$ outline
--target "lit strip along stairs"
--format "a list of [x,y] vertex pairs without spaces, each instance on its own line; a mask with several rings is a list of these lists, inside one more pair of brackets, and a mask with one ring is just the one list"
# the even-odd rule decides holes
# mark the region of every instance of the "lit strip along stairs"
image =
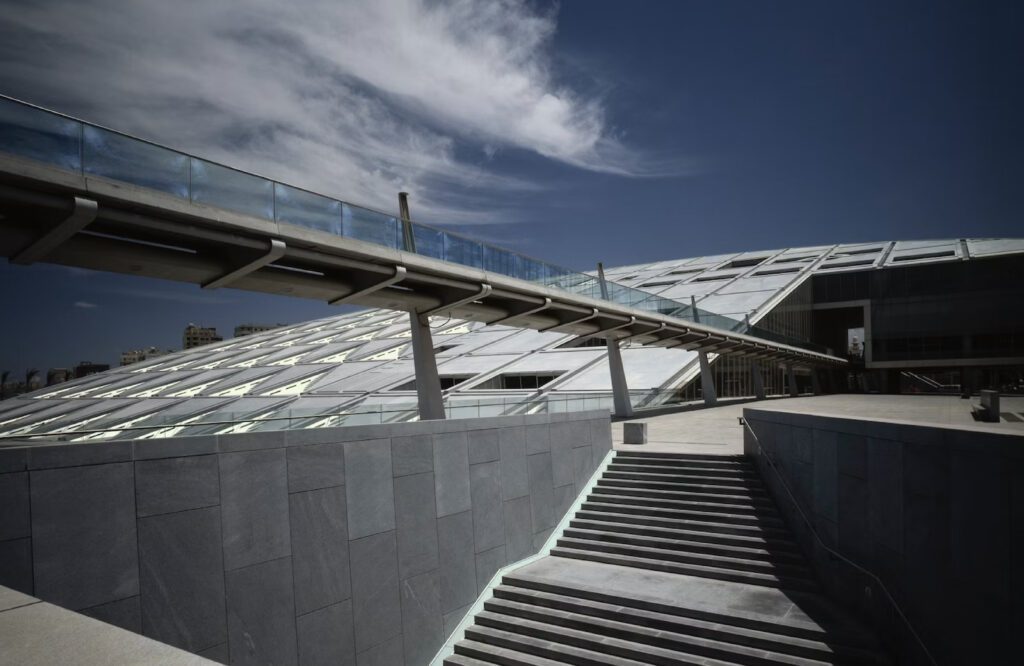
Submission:
[[[763,485],[754,466],[742,457],[638,452],[619,452],[543,563],[558,565],[566,576],[531,576],[532,564],[506,575],[444,663],[454,666],[563,664],[631,666],[642,664],[891,664],[875,638],[824,598],[793,537]],[[759,594],[798,608],[791,615],[814,619],[801,622],[732,610],[726,597],[757,598]],[[630,592],[632,576],[637,588],[669,580],[682,591],[661,602]],[[619,586],[581,583],[587,568],[617,582]],[[720,608],[690,600],[690,588],[695,599],[712,589]]]

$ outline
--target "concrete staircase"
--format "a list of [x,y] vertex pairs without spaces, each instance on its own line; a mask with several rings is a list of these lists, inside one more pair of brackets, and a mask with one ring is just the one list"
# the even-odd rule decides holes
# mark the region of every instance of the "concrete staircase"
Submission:
[[577,664],[581,665],[696,664],[890,664],[874,637],[824,596],[753,466],[742,457],[634,452],[619,452],[547,557],[505,576],[445,663],[453,666]]

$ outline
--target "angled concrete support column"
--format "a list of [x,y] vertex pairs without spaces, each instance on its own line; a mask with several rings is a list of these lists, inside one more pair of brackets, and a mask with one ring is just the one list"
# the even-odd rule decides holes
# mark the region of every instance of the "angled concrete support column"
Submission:
[[823,393],[820,378],[820,370],[814,367],[811,372],[812,384],[812,391],[814,395],[822,395]]
[[765,399],[766,396],[764,387],[763,378],[761,371],[760,361],[752,360],[750,365],[751,369],[752,388],[757,399]]
[[791,363],[786,365],[787,375],[787,379],[789,386],[789,393],[790,397],[797,397],[799,394],[796,382],[796,376],[794,367]]
[[[608,355],[608,362],[613,395],[614,415],[619,416],[633,416],[633,411],[618,341],[613,335],[606,336]],[[608,292],[602,263],[598,263],[598,271],[602,295],[604,299],[608,300]]]
[[[714,381],[714,376],[710,366],[709,360],[705,351],[698,351],[699,359],[703,400],[706,406],[714,406],[717,402],[717,393]],[[691,305],[694,321],[698,323],[700,322],[698,309],[696,305],[695,299],[691,294]]]
[[445,418],[445,411],[428,317],[413,311],[410,315],[410,322],[417,395],[420,420],[436,420]]

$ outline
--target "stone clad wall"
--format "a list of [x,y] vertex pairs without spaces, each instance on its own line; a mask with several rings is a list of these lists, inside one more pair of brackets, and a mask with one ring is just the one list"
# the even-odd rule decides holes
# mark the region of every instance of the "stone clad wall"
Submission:
[[[746,408],[744,416],[826,544],[880,577],[939,664],[1005,663],[1024,624],[1024,463],[1024,432],[983,427],[940,427],[866,419],[855,419]],[[756,458],[763,477],[829,593],[867,617],[900,650],[904,663],[927,663],[924,657],[874,581],[826,553],[813,539],[749,432],[745,432],[745,451]]]
[[0,584],[225,663],[420,665],[428,662],[498,568],[536,553],[611,447],[609,413],[599,411],[169,439],[0,448]]

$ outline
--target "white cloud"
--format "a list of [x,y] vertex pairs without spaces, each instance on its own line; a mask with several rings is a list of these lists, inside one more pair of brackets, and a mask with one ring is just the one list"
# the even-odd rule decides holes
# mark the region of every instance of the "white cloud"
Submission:
[[0,82],[43,103],[79,110],[91,118],[171,145],[351,201],[393,210],[398,190],[413,192],[415,216],[456,223],[491,222],[499,215],[487,204],[496,195],[530,192],[539,185],[495,173],[489,166],[497,150],[521,149],[588,170],[642,176],[644,157],[621,143],[608,128],[601,100],[585,97],[558,83],[551,72],[550,41],[556,29],[555,13],[539,11],[526,0],[479,1],[375,0],[250,0],[244,3],[201,0],[30,0],[7,7],[0,26]]
[[72,305],[76,308],[81,309],[95,309],[99,306],[93,303],[84,301],[77,301]]

